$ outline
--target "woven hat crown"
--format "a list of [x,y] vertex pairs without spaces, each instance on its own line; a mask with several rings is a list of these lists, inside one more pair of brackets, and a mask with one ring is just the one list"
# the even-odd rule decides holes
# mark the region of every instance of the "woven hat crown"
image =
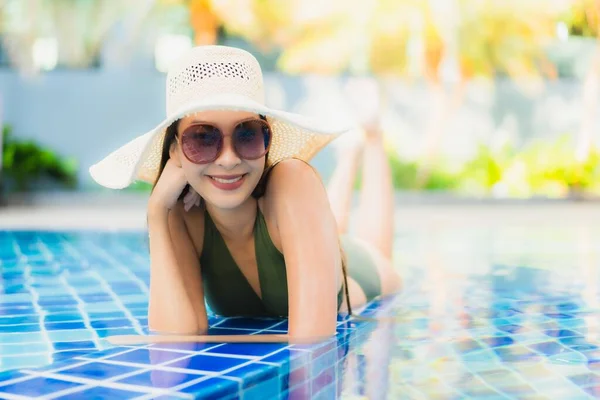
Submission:
[[194,48],[179,59],[169,68],[166,83],[166,111],[168,116],[183,108],[188,103],[201,100],[214,95],[227,93],[242,95],[259,103],[264,103],[264,92],[262,72],[257,59],[250,53],[241,49],[224,46],[200,46]]

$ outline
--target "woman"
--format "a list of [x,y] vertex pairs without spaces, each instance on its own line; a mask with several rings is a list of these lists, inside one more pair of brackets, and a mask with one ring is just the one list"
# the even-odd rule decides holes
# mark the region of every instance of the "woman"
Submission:
[[392,246],[392,192],[389,169],[379,133],[372,129],[364,142],[363,184],[360,222],[356,239],[345,235],[353,181],[361,146],[355,146],[342,156],[332,179],[328,196],[318,175],[307,161],[345,129],[330,128],[301,116],[269,108],[264,105],[262,73],[256,59],[247,51],[223,46],[201,46],[193,49],[173,65],[167,76],[167,117],[158,127],[126,144],[89,169],[97,183],[112,188],[122,188],[139,179],[155,183],[148,203],[148,217],[151,269],[149,311],[149,326],[152,331],[187,334],[205,333],[208,328],[206,302],[218,315],[285,316],[289,318],[288,341],[315,340],[335,334],[337,313],[359,306],[376,297],[388,295],[400,287],[400,279],[391,266]]

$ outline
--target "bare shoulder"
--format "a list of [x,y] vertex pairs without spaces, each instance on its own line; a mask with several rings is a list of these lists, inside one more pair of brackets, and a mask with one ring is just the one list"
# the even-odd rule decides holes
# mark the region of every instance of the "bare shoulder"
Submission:
[[[264,205],[267,210],[281,210],[290,207],[300,215],[304,213],[327,213],[331,212],[325,187],[319,174],[311,165],[304,161],[297,159],[287,159],[278,163],[271,172],[265,193]],[[277,216],[283,213],[276,213]]]
[[[278,222],[278,215],[277,210],[285,203],[292,207],[294,202],[304,202],[296,193],[302,193],[308,197],[322,186],[321,179],[317,172],[310,165],[303,161],[298,159],[286,159],[276,164],[271,171],[264,196],[259,199],[259,205],[264,216],[268,231],[273,243],[278,250],[282,251],[282,246],[280,232]],[[297,212],[302,212],[299,208]]]
[[[306,162],[298,159],[287,159],[276,164],[271,172],[268,184],[266,189],[265,196],[272,195],[276,193],[278,197],[288,194],[295,198],[299,192],[306,190],[320,190],[324,188],[321,178],[316,169]],[[284,188],[289,189],[285,192],[279,192]]]
[[187,213],[184,209],[183,202],[178,202],[170,214],[170,224],[173,229],[183,231],[180,233],[187,233],[192,242],[197,253],[201,255],[204,236],[204,207],[192,207]]

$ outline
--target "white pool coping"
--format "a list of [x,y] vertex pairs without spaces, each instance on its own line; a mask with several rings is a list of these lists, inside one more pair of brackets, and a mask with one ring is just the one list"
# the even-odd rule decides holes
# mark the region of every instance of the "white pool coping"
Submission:
[[[476,226],[549,224],[554,225],[581,225],[600,226],[600,202],[548,201],[479,201],[471,199],[463,200],[452,199],[446,201],[425,196],[420,199],[416,196],[409,197],[398,196],[396,203],[395,214],[396,226],[410,227],[445,226]],[[53,194],[41,195],[0,207],[0,229],[84,229],[131,230],[146,229],[146,214],[147,194],[123,194],[115,195],[100,193],[102,194]],[[353,210],[351,220],[356,214]]]

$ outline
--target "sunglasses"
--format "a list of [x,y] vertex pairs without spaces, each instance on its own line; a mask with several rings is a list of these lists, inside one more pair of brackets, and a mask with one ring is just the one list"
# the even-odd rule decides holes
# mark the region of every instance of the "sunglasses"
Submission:
[[[204,164],[213,162],[219,157],[223,149],[224,135],[222,131],[217,127],[208,123],[197,123],[186,128],[182,134],[180,140],[183,153],[190,162],[197,164]],[[241,121],[234,127],[231,137],[234,151],[241,159],[252,160],[263,157],[268,151],[271,143],[272,132],[268,123],[261,119],[253,118]]]

